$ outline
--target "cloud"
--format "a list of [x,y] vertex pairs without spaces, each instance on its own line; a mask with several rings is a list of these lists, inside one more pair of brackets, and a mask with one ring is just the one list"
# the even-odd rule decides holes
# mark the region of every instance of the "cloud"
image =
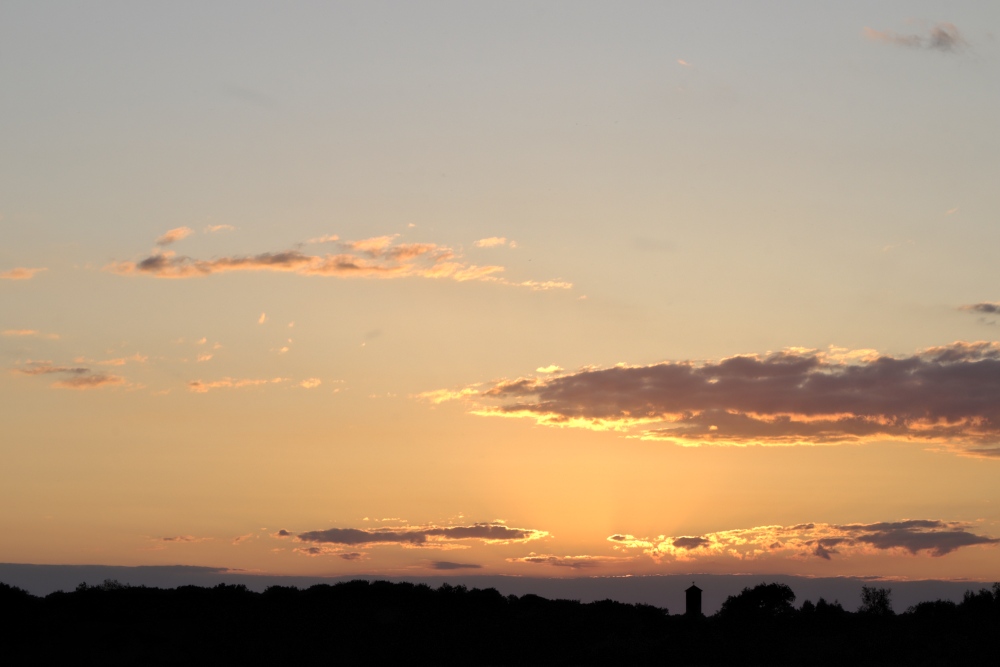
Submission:
[[709,541],[701,537],[678,537],[673,539],[672,543],[674,547],[690,550],[709,545]]
[[232,540],[232,544],[235,546],[240,544],[247,540],[248,540],[254,536],[254,533],[247,533],[249,534],[242,535],[237,537]]
[[126,380],[122,377],[108,374],[95,374],[93,375],[84,375],[57,381],[51,385],[56,388],[60,388],[80,390],[86,390],[99,388],[105,386],[111,386],[124,384]]
[[336,548],[324,547],[299,547],[291,549],[295,553],[311,557],[322,557],[331,556],[350,561],[359,560],[366,560],[367,554],[360,552],[344,552]]
[[[489,237],[475,241],[474,246],[481,248],[487,248],[508,245],[508,240],[504,237]],[[516,247],[515,243],[511,240],[510,247]]]
[[963,342],[922,350],[910,356],[894,357],[867,350],[831,349],[825,352],[798,348],[762,355],[741,355],[720,360],[667,362],[645,366],[618,365],[610,368],[589,368],[563,375],[502,380],[483,387],[427,392],[420,396],[438,402],[464,396],[474,415],[530,419],[541,425],[618,431],[636,437],[685,445],[752,445],[832,444],[892,440],[939,445],[971,456],[1000,456],[1000,342]]
[[197,537],[189,535],[183,535],[179,536],[174,536],[155,538],[156,540],[161,542],[190,543],[196,543],[210,540],[213,538],[203,537]]
[[672,537],[663,535],[653,538],[637,538],[631,535],[616,534],[607,538],[619,551],[637,550],[659,561],[691,562],[703,558],[730,558],[738,560],[755,560],[765,558],[819,558],[823,560],[868,556],[882,552],[898,552],[918,556],[942,557],[962,547],[997,544],[1000,539],[974,534],[969,523],[954,521],[929,520],[905,520],[867,524],[804,523],[791,526],[764,526],[715,532],[696,537]]
[[237,271],[268,271],[293,273],[306,276],[329,276],[343,278],[371,278],[388,279],[412,277],[455,280],[459,282],[480,281],[527,288],[535,291],[572,288],[572,284],[561,280],[537,281],[511,281],[498,275],[505,267],[495,265],[481,266],[464,262],[452,248],[431,243],[395,243],[396,236],[382,236],[354,241],[334,241],[332,237],[323,237],[313,242],[336,242],[340,252],[335,254],[313,255],[294,250],[261,253],[256,255],[222,257],[209,260],[194,259],[167,252],[157,252],[137,262],[117,262],[104,268],[120,275],[146,275],[162,278],[185,279]]
[[188,384],[189,391],[196,393],[206,393],[211,390],[218,389],[243,388],[278,383],[286,382],[288,378],[254,379],[237,379],[226,377],[219,380],[209,382],[205,382],[201,380],[190,381]]
[[483,565],[466,563],[460,563],[445,561],[433,561],[429,564],[432,569],[441,570],[475,569],[481,569]]
[[267,322],[267,314],[262,312],[258,319],[258,324],[263,324]]
[[204,228],[204,233],[216,233],[226,231],[235,231],[236,227],[232,225],[226,224],[221,224],[217,225],[211,225]]
[[59,334],[46,334],[39,332],[41,331],[26,329],[9,329],[2,331],[2,335],[10,337],[32,337],[53,340],[59,339]]
[[309,378],[304,380],[299,383],[300,386],[307,389],[311,389],[319,386],[322,384],[322,380],[318,378]]
[[968,311],[982,314],[995,315],[1000,314],[1000,302],[982,302],[980,303],[960,306],[960,310]]
[[325,530],[304,532],[297,536],[297,541],[322,544],[336,544],[353,546],[398,544],[406,546],[438,546],[445,542],[469,540],[477,540],[487,544],[498,544],[521,543],[539,539],[547,536],[548,532],[530,529],[513,528],[497,523],[478,523],[467,526],[432,526],[364,529],[346,528],[333,528]]
[[18,267],[5,271],[0,271],[0,279],[15,280],[27,280],[33,278],[35,274],[48,270],[45,268],[35,268]]
[[931,26],[922,34],[912,34],[906,35],[887,30],[879,31],[866,26],[861,33],[870,40],[888,44],[913,48],[939,51],[949,53],[955,53],[965,49],[968,45],[956,26],[947,22],[938,22]]
[[12,369],[13,372],[31,376],[46,375],[64,375],[63,379],[55,381],[51,386],[55,388],[82,390],[94,389],[106,386],[125,384],[125,379],[119,376],[102,373],[93,373],[91,368],[80,366],[75,367],[54,365],[49,361],[28,361],[22,366]]
[[603,561],[621,560],[613,557],[584,556],[570,556],[562,557],[544,554],[540,555],[533,554],[525,557],[507,558],[507,562],[516,563],[522,563],[539,564],[574,569],[580,569],[597,567],[601,565]]
[[545,374],[549,374],[558,373],[565,370],[561,367],[555,364],[537,368],[536,372]]
[[293,533],[290,532],[284,529],[283,529],[271,534],[271,537],[280,538],[287,538],[294,537]]
[[156,245],[161,246],[166,246],[183,239],[194,233],[193,229],[186,227],[179,227],[170,230],[155,240]]

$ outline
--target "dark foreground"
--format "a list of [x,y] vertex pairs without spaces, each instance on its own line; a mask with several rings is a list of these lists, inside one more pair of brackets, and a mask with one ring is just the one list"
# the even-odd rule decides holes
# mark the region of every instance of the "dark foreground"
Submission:
[[584,604],[529,595],[504,597],[496,591],[443,586],[435,590],[419,584],[358,581],[300,589],[274,586],[259,594],[235,585],[165,589],[125,586],[112,581],[40,598],[0,583],[0,614],[8,620],[0,627],[3,664],[135,664],[309,662],[316,664],[382,663],[391,660],[437,664],[628,664],[703,665],[950,665],[974,662],[997,664],[1000,633],[1000,587],[967,593],[963,602],[924,602],[900,614],[892,613],[890,591],[872,588],[861,611],[850,612],[824,601],[793,607],[794,594],[786,585],[764,584],[730,597],[717,615],[704,619],[669,615],[665,609],[607,601]]

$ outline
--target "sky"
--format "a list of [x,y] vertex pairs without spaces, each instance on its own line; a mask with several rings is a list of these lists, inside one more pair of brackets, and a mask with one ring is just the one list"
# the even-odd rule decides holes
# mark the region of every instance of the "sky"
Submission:
[[1000,189],[1000,4],[965,2],[575,2],[522,2],[5,2],[0,9],[0,418],[0,563],[197,566],[271,575],[501,575],[563,577],[699,573],[1000,580]]

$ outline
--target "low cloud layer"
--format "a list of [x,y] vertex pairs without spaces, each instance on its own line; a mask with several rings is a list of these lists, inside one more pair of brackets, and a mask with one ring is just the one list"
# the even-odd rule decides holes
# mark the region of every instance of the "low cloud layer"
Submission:
[[658,536],[654,538],[617,534],[606,538],[624,552],[637,550],[659,561],[688,562],[706,558],[729,558],[737,560],[755,560],[765,558],[793,558],[830,560],[889,552],[907,553],[913,556],[942,557],[963,547],[997,544],[1000,539],[974,534],[969,523],[937,520],[906,520],[866,524],[842,524],[810,523],[791,526],[765,526],[716,532],[698,536]]
[[583,555],[579,556],[559,556],[544,554],[532,554],[525,557],[507,558],[507,562],[543,565],[560,568],[577,569],[586,569],[598,567],[604,562],[622,560],[621,558]]
[[299,534],[296,539],[301,542],[321,544],[333,544],[354,546],[367,545],[386,545],[393,544],[418,547],[437,546],[451,542],[470,540],[478,541],[488,544],[502,544],[526,542],[542,538],[549,534],[545,531],[509,527],[503,524],[493,523],[479,523],[467,526],[431,526],[363,529],[347,528],[333,528],[325,530],[310,531]]
[[0,279],[13,280],[26,280],[30,279],[40,272],[46,271],[46,268],[37,268],[18,267],[4,271],[0,271]]
[[947,22],[940,22],[934,24],[917,34],[902,34],[889,30],[876,30],[866,26],[862,32],[867,39],[878,42],[910,48],[932,50],[948,53],[956,53],[966,48],[968,44],[955,25]]
[[437,570],[445,570],[449,571],[453,570],[470,569],[481,569],[483,565],[468,563],[461,563],[446,561],[433,561],[429,564],[431,568]]
[[[567,289],[573,285],[563,281],[510,281],[498,275],[504,271],[504,267],[495,265],[480,266],[466,262],[451,248],[431,243],[396,243],[396,236],[383,236],[346,242],[333,235],[314,239],[309,243],[333,243],[340,252],[321,255],[307,254],[298,249],[244,256],[230,256],[204,260],[181,256],[169,251],[161,251],[135,262],[118,262],[105,268],[120,275],[144,275],[162,278],[185,279],[237,271],[260,271],[285,272],[311,276],[329,276],[343,278],[379,278],[384,279],[414,277],[454,280],[459,282],[479,281],[524,287],[534,290]],[[165,245],[179,238],[181,228],[167,233],[157,241],[159,245]]]
[[624,366],[498,381],[489,385],[425,393],[420,396],[433,402],[458,399],[468,401],[474,415],[528,418],[542,425],[619,431],[642,439],[666,441],[682,445],[751,445],[833,444],[883,440],[909,441],[942,446],[973,456],[1000,456],[1000,342],[958,342],[898,358],[870,350],[851,351],[835,348],[825,352],[798,348],[764,355],[743,355],[715,361],[681,361],[642,366]]
[[82,390],[95,389],[107,386],[123,385],[126,380],[122,377],[102,372],[95,372],[90,367],[53,365],[51,361],[30,361],[13,369],[15,373],[32,376],[54,375],[60,377],[51,386],[55,388]]

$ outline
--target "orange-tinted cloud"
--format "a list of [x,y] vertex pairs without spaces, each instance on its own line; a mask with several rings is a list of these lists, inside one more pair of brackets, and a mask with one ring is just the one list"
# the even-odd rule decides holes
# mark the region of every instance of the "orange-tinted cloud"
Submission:
[[906,357],[880,355],[871,350],[851,351],[835,349],[825,352],[797,348],[772,354],[738,356],[716,361],[689,361],[583,370],[562,375],[504,380],[470,395],[469,389],[442,393],[427,392],[423,397],[442,400],[464,395],[477,415],[528,418],[544,425],[620,431],[635,437],[684,444],[749,445],[830,444],[879,440],[905,440],[945,446],[965,455],[1000,456],[1000,342],[958,343],[927,349]]
[[546,537],[548,532],[532,529],[512,528],[500,523],[478,523],[467,526],[429,526],[362,529],[348,528],[335,528],[301,533],[297,537],[297,541],[324,544],[336,544],[353,546],[398,544],[412,546],[434,546],[443,542],[455,541],[474,540],[489,544],[503,544],[530,541]]
[[510,281],[498,275],[505,268],[497,265],[481,266],[463,262],[451,248],[431,243],[395,243],[395,236],[382,236],[356,241],[336,241],[341,252],[336,254],[312,255],[295,250],[244,256],[223,257],[210,260],[200,260],[165,252],[158,252],[137,262],[118,262],[105,268],[121,275],[147,275],[162,278],[184,279],[237,271],[266,271],[287,272],[311,276],[330,276],[344,278],[380,278],[385,279],[411,277],[446,279],[458,281],[482,281],[524,287],[534,290],[567,289],[573,285],[564,281]]
[[30,279],[40,272],[46,271],[46,268],[35,268],[18,267],[5,271],[0,271],[0,279],[15,280],[26,280]]
[[986,546],[1000,543],[1000,539],[974,534],[966,522],[931,520],[904,520],[866,524],[844,524],[808,523],[791,526],[767,526],[721,531],[698,536],[660,536],[653,538],[637,538],[631,535],[616,534],[606,538],[622,551],[637,550],[657,560],[688,562],[704,558],[731,558],[737,560],[755,560],[765,558],[819,558],[823,560],[870,555],[881,552],[894,552],[934,557],[941,557],[964,547],[981,545]]
[[968,45],[956,26],[947,22],[940,22],[933,25],[922,34],[900,34],[890,30],[876,30],[869,27],[863,28],[862,34],[870,40],[904,47],[934,50],[953,53],[963,50]]
[[3,336],[14,337],[32,337],[53,340],[59,339],[59,334],[46,334],[36,330],[24,329],[9,329],[1,332]]
[[170,230],[158,238],[156,240],[156,245],[163,246],[169,245],[185,238],[194,233],[193,229],[186,227],[179,227]]
[[64,379],[58,380],[51,385],[54,388],[72,389],[81,390],[94,389],[106,386],[120,385],[125,383],[125,379],[119,376],[102,373],[94,373],[91,368],[80,366],[75,367],[54,365],[49,361],[30,361],[11,370],[16,373],[32,376],[45,375],[64,375]]
[[254,379],[237,379],[226,377],[219,380],[208,382],[200,380],[190,381],[188,384],[189,391],[196,393],[206,393],[211,390],[218,389],[226,389],[251,387],[285,382],[288,378]]

